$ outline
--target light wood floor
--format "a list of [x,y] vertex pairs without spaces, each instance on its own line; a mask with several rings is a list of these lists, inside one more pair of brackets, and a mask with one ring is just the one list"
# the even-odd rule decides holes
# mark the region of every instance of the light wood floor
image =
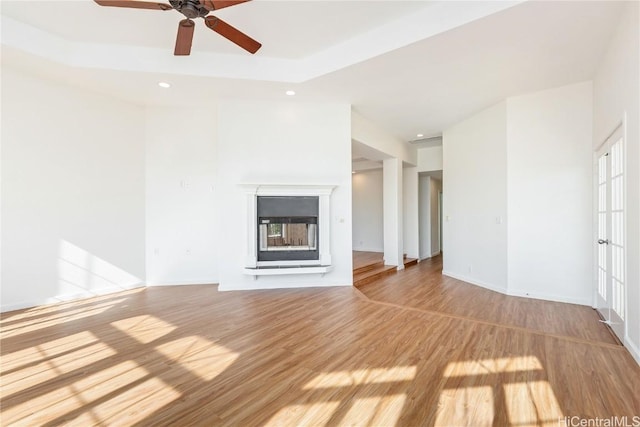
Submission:
[[[208,425],[249,426],[268,425],[303,426],[339,425],[412,426],[430,425],[558,426],[562,416],[601,417],[640,415],[640,369],[625,349],[608,341],[600,323],[587,320],[580,335],[574,326],[544,328],[525,322],[509,324],[516,316],[535,317],[569,323],[565,305],[551,305],[538,314],[539,306],[520,305],[518,316],[482,315],[478,305],[489,313],[510,312],[511,299],[501,300],[488,291],[478,290],[476,303],[464,302],[472,315],[456,311],[449,299],[459,294],[440,297],[440,303],[414,300],[419,295],[412,268],[393,276],[396,287],[405,286],[408,297],[384,291],[374,283],[370,289],[340,288],[219,293],[215,286],[163,287],[129,291],[87,300],[3,314],[1,321],[1,424],[27,426],[86,425]],[[433,295],[461,286],[444,279]]]
[[617,341],[607,327],[598,324],[598,316],[595,310],[585,306],[544,301],[527,298],[513,297],[491,291],[442,275],[442,257],[438,256],[421,262],[401,274],[391,275],[361,287],[360,290],[371,300],[454,316],[458,316],[492,324],[518,327],[547,334],[588,340],[598,342],[615,344]]
[[383,253],[377,252],[357,251],[353,251],[352,254],[353,266],[353,270],[356,270],[365,266],[376,263],[383,262]]

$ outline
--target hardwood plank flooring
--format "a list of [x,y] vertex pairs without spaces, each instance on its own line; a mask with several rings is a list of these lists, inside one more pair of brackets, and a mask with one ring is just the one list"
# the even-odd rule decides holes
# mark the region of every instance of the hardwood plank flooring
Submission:
[[356,271],[368,265],[383,262],[383,253],[377,252],[357,251],[353,251],[352,259],[353,261],[353,270]]
[[[558,425],[562,416],[579,416],[584,418],[640,415],[640,368],[624,348],[600,338],[601,323],[587,321],[581,328],[592,331],[576,336],[574,324],[547,332],[527,322],[509,326],[509,318],[487,304],[513,304],[512,309],[537,311],[538,305],[524,306],[491,296],[478,302],[491,314],[480,320],[452,312],[447,298],[441,298],[442,312],[431,301],[404,307],[396,289],[394,301],[375,301],[354,288],[337,288],[231,292],[218,292],[215,285],[139,289],[90,299],[2,314],[0,329],[0,424],[4,426],[111,425],[304,426],[339,425],[405,426],[496,426]],[[543,316],[570,323],[565,309],[551,305]],[[421,268],[421,264],[392,277],[404,277]],[[415,285],[408,284],[403,290],[416,299]],[[458,284],[444,281],[443,288],[457,288]],[[371,283],[378,296],[385,294]]]
[[359,289],[371,300],[407,307],[478,320],[482,322],[522,328],[542,333],[613,344],[618,344],[611,332],[605,326],[596,327],[599,318],[596,311],[589,307],[578,305],[507,296],[442,275],[442,257],[438,256],[421,262],[412,268],[404,270],[395,275],[384,277]]

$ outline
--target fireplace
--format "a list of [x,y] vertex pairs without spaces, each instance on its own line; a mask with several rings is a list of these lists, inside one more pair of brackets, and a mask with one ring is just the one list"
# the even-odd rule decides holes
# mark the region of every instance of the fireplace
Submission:
[[332,270],[331,253],[331,194],[336,186],[330,185],[284,185],[242,184],[246,195],[247,240],[244,273],[252,276],[256,279],[260,276],[272,276],[288,274],[324,274]]
[[319,260],[318,227],[319,198],[311,196],[258,196],[257,201],[257,262],[270,261],[298,261]]

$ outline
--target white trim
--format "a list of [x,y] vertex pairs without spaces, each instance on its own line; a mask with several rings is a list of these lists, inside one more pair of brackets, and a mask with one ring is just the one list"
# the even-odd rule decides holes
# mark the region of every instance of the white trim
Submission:
[[201,280],[174,281],[167,281],[151,283],[147,283],[147,287],[153,287],[174,286],[183,286],[206,285],[217,285],[220,281],[217,279],[203,279]]
[[337,186],[338,185],[306,185],[284,184],[239,184],[247,193],[253,194],[256,196],[313,196],[330,195]]
[[[418,257],[418,259],[419,261],[428,259],[432,258],[441,254],[441,250],[434,252],[430,254],[426,254],[426,255],[422,257]],[[462,280],[464,279],[459,279]]]
[[559,295],[542,293],[543,294],[536,293],[532,293],[528,291],[516,289],[515,290],[509,289],[506,294],[510,296],[529,298],[533,299],[557,302],[573,304],[587,306],[587,307],[592,307],[591,296],[580,298],[568,297]]
[[631,355],[640,366],[640,350],[631,340],[629,336],[625,336],[624,343],[624,345]]
[[357,247],[353,246],[352,250],[358,252],[373,252],[383,254],[385,250],[381,247]]
[[443,275],[475,285],[494,291],[504,294],[508,295],[505,288],[497,287],[491,284],[473,279],[469,277],[453,273],[443,270],[441,275]]
[[591,301],[590,297],[582,298],[574,298],[551,294],[532,293],[524,290],[504,288],[500,287],[465,276],[449,272],[443,270],[441,274],[474,285],[500,293],[508,296],[519,297],[534,299],[557,302],[567,303],[580,305],[591,306]]
[[[259,261],[256,263],[256,267],[281,267],[304,266],[310,267],[313,266],[320,266],[323,264],[317,260],[284,260],[282,261]],[[255,268],[253,267],[246,267],[249,268]]]
[[0,312],[4,313],[11,311],[50,305],[61,303],[74,301],[128,290],[147,287],[143,282],[131,285],[126,285],[114,287],[102,288],[95,291],[87,291],[79,293],[60,295],[43,299],[33,300],[4,305],[0,306]]
[[309,266],[305,267],[301,266],[302,267],[276,268],[264,268],[260,269],[246,268],[243,271],[244,274],[254,276],[256,279],[260,276],[287,275],[312,274],[319,274],[323,275],[333,270],[333,266]]

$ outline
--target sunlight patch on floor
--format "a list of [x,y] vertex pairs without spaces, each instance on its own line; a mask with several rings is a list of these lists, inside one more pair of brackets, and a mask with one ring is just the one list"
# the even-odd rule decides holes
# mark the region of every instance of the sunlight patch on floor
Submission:
[[152,315],[139,315],[120,320],[111,323],[111,325],[135,339],[142,344],[146,344],[154,341],[168,334],[177,329],[177,327]]
[[406,381],[410,381],[414,379],[416,375],[416,366],[398,366],[400,367],[363,369],[347,371],[340,371],[320,374],[309,382],[302,388],[306,390],[313,389],[335,387],[341,387],[366,384]]
[[340,401],[328,401],[326,402],[320,402],[316,403],[288,405],[278,411],[264,426],[308,425],[319,426],[324,426],[329,420],[340,404]]
[[84,412],[77,420],[77,425],[89,425],[89,421],[93,418],[97,418],[105,425],[133,425],[140,422],[144,422],[148,415],[180,398],[181,393],[168,385],[157,377],[151,377],[138,382],[131,387],[126,388],[110,399],[96,402],[95,406]]
[[344,418],[340,421],[340,425],[369,426],[395,426],[400,418],[406,399],[406,394],[393,394],[383,396],[360,398],[356,399],[347,413]]
[[[65,414],[65,420],[69,417],[74,418],[84,413],[90,414],[95,424],[94,408],[104,405],[109,407],[109,413],[113,413],[115,405],[121,405],[123,410],[130,407],[137,397],[147,399],[152,395],[162,392],[163,399],[152,399],[150,406],[159,408],[180,395],[168,385],[160,381],[143,368],[133,361],[126,361],[116,365],[85,376],[72,383],[63,385],[49,392],[18,402],[10,407],[3,407],[3,422],[9,423],[18,422],[23,425],[40,425],[51,420],[51,416],[47,414],[49,408],[55,408],[56,413]],[[31,408],[41,408],[35,414]]]
[[444,377],[456,377],[476,375],[482,375],[495,373],[516,372],[523,371],[542,370],[543,368],[537,357],[533,356],[523,356],[521,357],[497,358],[493,359],[473,360],[449,363],[444,373]]
[[435,426],[492,426],[494,417],[494,405],[493,390],[491,386],[480,386],[478,387],[469,387],[443,390],[439,399]]
[[210,381],[234,363],[241,353],[233,352],[224,346],[198,336],[189,336],[159,345],[154,349],[169,359],[175,362],[201,379],[206,381]]
[[546,381],[535,381],[531,382],[524,382],[505,384],[504,389],[507,408],[510,424],[524,427],[529,426],[541,426],[556,427],[564,416],[551,385]]
[[23,367],[34,362],[38,362],[46,358],[52,358],[64,353],[70,348],[75,348],[83,346],[92,345],[101,341],[92,333],[88,331],[84,331],[49,341],[43,343],[10,353],[2,354],[2,367],[4,372]]
[[62,375],[75,371],[81,371],[86,367],[95,364],[118,353],[107,345],[101,342],[92,344],[78,347],[65,353],[57,357],[48,357],[46,351],[41,352],[41,362],[36,359],[27,367],[30,375],[26,376],[20,368],[10,372],[4,371],[2,381],[3,396],[20,392],[48,381],[52,381]]
[[92,304],[90,308],[82,308],[66,311],[55,311],[38,318],[37,316],[30,320],[21,321],[14,327],[7,325],[3,327],[0,336],[3,339],[12,337],[50,327],[58,326],[65,323],[79,320],[85,318],[94,316],[105,312],[124,299],[124,298],[114,301],[105,302],[101,304]]

